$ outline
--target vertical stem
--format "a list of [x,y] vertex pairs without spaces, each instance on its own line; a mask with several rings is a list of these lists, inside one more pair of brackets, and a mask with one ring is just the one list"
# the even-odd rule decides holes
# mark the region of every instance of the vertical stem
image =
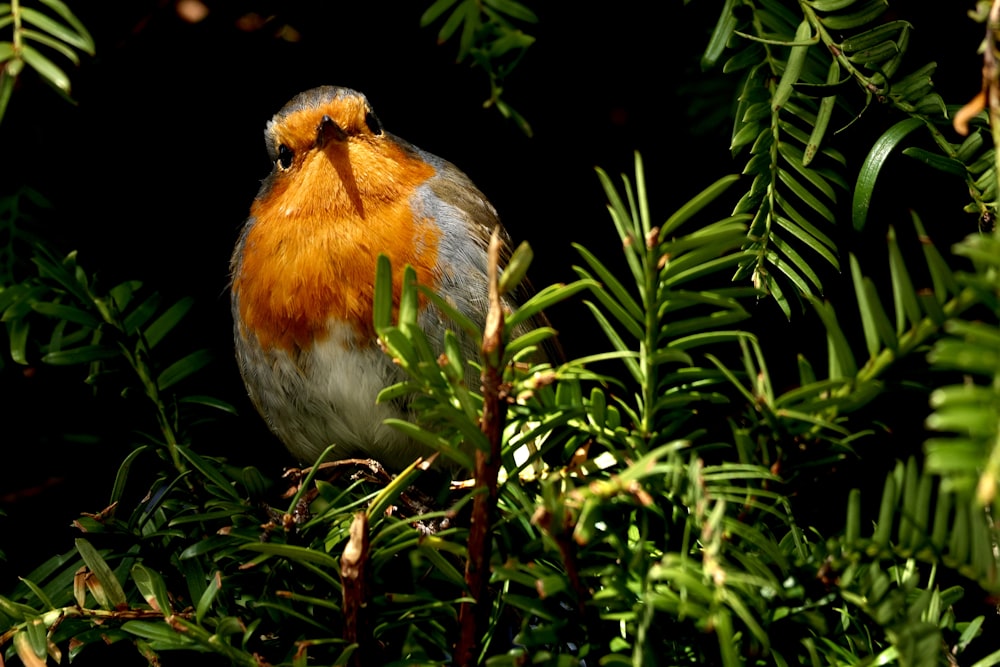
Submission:
[[455,664],[461,667],[471,667],[477,664],[482,638],[489,624],[490,614],[488,591],[492,545],[491,530],[497,494],[497,480],[500,464],[500,449],[506,406],[502,392],[502,372],[504,316],[498,290],[499,238],[495,230],[489,248],[488,278],[489,286],[489,304],[482,346],[483,369],[482,376],[484,406],[480,426],[489,443],[489,451],[476,450],[475,459],[475,491],[469,537],[465,579],[469,594],[475,602],[462,604],[459,613],[460,636],[455,652]]
[[13,31],[12,44],[13,52],[15,58],[20,58],[21,51],[23,43],[22,28],[22,24],[20,10],[20,0],[11,0],[10,8],[12,19],[12,27]]
[[[178,450],[178,439],[169,414],[160,396],[157,380],[149,363],[150,355],[150,348],[141,330],[135,331],[135,345],[126,345],[130,335],[126,329],[123,315],[113,297],[99,298],[92,293],[89,287],[84,286],[84,291],[93,306],[107,325],[114,328],[120,341],[119,345],[123,356],[139,380],[147,396],[153,403],[158,424],[165,441],[172,463],[178,472],[185,472],[186,468]],[[98,330],[97,337],[102,335]]]
[[367,621],[367,605],[369,597],[368,572],[369,539],[368,516],[366,512],[362,511],[356,514],[350,528],[350,536],[348,544],[341,557],[341,575],[343,586],[344,640],[349,643],[356,643],[358,647],[351,656],[350,663],[351,667],[361,667],[374,664],[375,653],[370,625]]
[[653,359],[658,347],[660,322],[659,321],[658,264],[657,250],[659,243],[659,229],[655,227],[643,241],[645,245],[643,253],[643,265],[645,285],[643,291],[643,307],[645,312],[644,337],[640,349],[640,365],[643,383],[643,406],[641,430],[643,438],[648,441],[655,424],[654,409],[657,398],[658,377],[656,372],[657,366]]
[[[171,419],[159,394],[159,389],[151,368],[146,361],[149,357],[149,348],[141,332],[136,332],[137,342],[134,354],[122,345],[123,354],[142,384],[147,396],[153,403],[158,424],[165,441],[172,463],[178,472],[184,472],[186,467],[181,459],[178,449],[178,440]],[[90,296],[107,323],[117,329],[120,334],[127,337],[121,314],[113,304],[105,308],[96,298]]]

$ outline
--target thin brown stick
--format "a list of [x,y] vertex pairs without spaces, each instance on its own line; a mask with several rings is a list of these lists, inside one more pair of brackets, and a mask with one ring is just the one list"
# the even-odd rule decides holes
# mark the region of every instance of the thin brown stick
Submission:
[[344,640],[350,643],[356,643],[358,647],[351,656],[351,666],[358,667],[374,664],[374,647],[370,626],[366,621],[369,592],[367,567],[369,548],[368,516],[364,511],[356,513],[351,526],[349,541],[341,556],[341,575],[343,586]]
[[584,584],[578,571],[576,555],[577,549],[576,543],[572,539],[573,521],[569,512],[563,513],[563,520],[560,525],[556,525],[552,513],[541,505],[536,510],[532,518],[532,523],[536,525],[549,535],[558,545],[563,564],[573,590],[576,595],[577,613],[582,619],[587,613],[587,603],[591,597],[590,593]]
[[499,237],[495,232],[489,246],[488,278],[489,282],[489,304],[482,346],[483,368],[481,376],[484,402],[480,428],[486,436],[490,447],[488,453],[477,449],[475,459],[475,491],[468,544],[468,559],[466,564],[465,579],[469,594],[475,602],[462,604],[459,613],[460,636],[455,652],[455,664],[461,667],[476,666],[482,638],[489,623],[490,613],[488,590],[492,544],[491,530],[497,494],[497,480],[500,464],[500,447],[506,404],[502,394],[502,367],[504,314],[498,291]]

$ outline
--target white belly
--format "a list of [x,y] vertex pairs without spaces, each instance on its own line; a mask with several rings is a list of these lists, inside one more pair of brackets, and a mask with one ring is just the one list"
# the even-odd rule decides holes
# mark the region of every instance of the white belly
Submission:
[[237,337],[238,354],[244,379],[251,397],[273,431],[302,464],[312,464],[328,446],[335,445],[329,460],[357,457],[374,458],[391,469],[399,470],[409,465],[416,457],[430,453],[426,449],[382,422],[389,417],[405,419],[406,415],[396,403],[376,403],[376,397],[382,389],[403,379],[404,375],[374,343],[358,347],[352,327],[339,324],[331,326],[330,337],[294,358],[284,350],[261,351],[253,344],[247,345]]

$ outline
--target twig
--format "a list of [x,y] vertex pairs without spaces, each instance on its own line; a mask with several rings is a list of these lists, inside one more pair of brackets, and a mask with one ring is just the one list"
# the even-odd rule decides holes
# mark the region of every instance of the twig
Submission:
[[579,574],[576,556],[576,544],[571,538],[573,526],[572,518],[567,511],[563,513],[562,521],[557,525],[554,521],[554,517],[551,511],[540,505],[536,510],[532,518],[532,523],[536,525],[549,535],[557,545],[568,577],[576,598],[576,611],[581,618],[585,618],[587,614],[587,603],[591,597]]
[[462,604],[459,613],[460,636],[455,653],[455,664],[461,667],[470,667],[476,664],[482,638],[489,623],[488,587],[492,544],[491,530],[497,494],[497,480],[500,464],[500,447],[506,404],[502,392],[502,370],[504,313],[498,292],[498,271],[500,244],[499,236],[494,231],[489,248],[488,278],[489,282],[489,304],[482,345],[483,369],[482,373],[483,413],[480,426],[489,443],[489,451],[477,450],[475,456],[475,489],[469,537],[465,579],[469,594],[475,602]]
[[357,648],[351,656],[351,665],[357,667],[374,664],[374,649],[370,626],[366,621],[369,592],[367,567],[369,548],[368,516],[365,511],[356,513],[350,529],[350,539],[341,556],[341,575],[343,586],[344,639],[349,643],[357,643]]

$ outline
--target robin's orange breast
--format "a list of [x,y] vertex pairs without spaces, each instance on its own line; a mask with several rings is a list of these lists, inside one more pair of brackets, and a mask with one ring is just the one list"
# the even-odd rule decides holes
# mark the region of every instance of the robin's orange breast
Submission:
[[419,186],[434,175],[435,168],[396,146],[336,145],[309,152],[287,177],[273,179],[271,186],[254,202],[233,289],[238,298],[240,323],[244,334],[252,333],[264,350],[278,348],[290,351],[305,349],[326,337],[331,321],[350,324],[361,341],[372,338],[373,281],[378,254],[385,253],[394,266],[393,294],[398,294],[403,266],[413,265],[420,283],[435,287],[440,229],[433,220],[413,216],[411,199]]

